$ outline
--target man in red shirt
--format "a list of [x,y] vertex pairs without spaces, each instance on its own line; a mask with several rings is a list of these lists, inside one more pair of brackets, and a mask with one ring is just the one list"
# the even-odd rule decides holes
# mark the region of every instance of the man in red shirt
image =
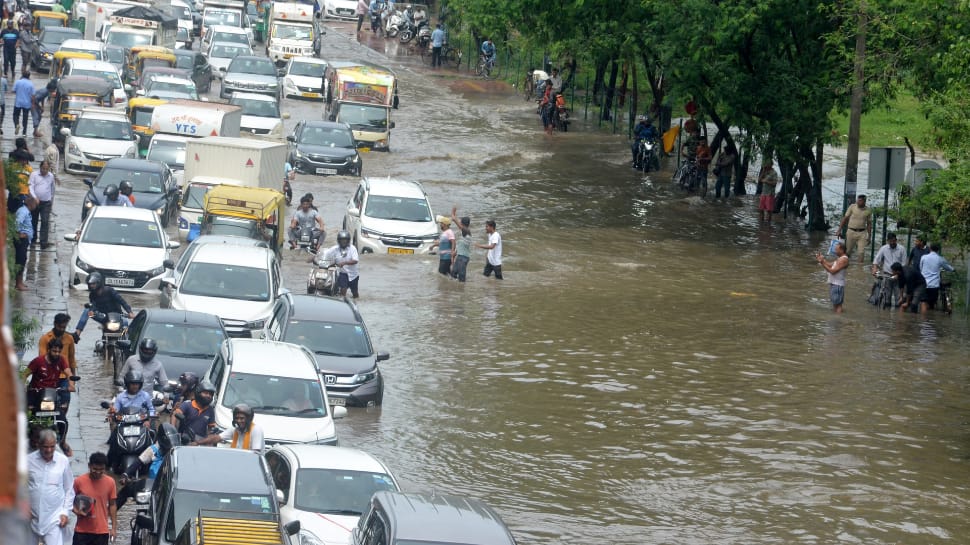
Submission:
[[[74,513],[78,516],[72,545],[107,545],[115,539],[118,526],[116,500],[117,494],[115,480],[104,476],[108,460],[106,454],[96,451],[89,458],[89,472],[76,478],[74,482],[75,500]],[[110,528],[108,522],[110,516]]]
[[57,388],[61,373],[69,370],[69,364],[62,354],[63,345],[60,339],[54,338],[47,342],[47,354],[36,357],[28,364],[25,375],[29,374],[31,378],[28,386],[28,390],[36,390],[48,388]]

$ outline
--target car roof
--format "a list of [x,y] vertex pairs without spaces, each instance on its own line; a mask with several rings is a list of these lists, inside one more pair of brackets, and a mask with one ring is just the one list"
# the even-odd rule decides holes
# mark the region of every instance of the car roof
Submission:
[[372,455],[361,450],[344,447],[325,445],[299,444],[283,444],[272,448],[281,453],[287,454],[298,462],[298,469],[327,469],[363,471],[377,473],[385,473],[389,470]]
[[172,53],[176,56],[189,56],[194,57],[202,54],[201,52],[193,50],[185,49],[174,49]]
[[104,47],[104,43],[95,40],[77,39],[72,38],[60,43],[61,47],[68,47],[83,48],[93,50],[99,50]]
[[94,106],[86,106],[81,111],[78,117],[82,117],[96,119],[120,120],[129,121],[124,110]]
[[195,85],[191,79],[172,74],[173,75],[165,74],[160,74],[160,75],[150,78],[148,85],[158,82],[175,83]]
[[201,235],[190,244],[201,246],[211,244],[222,244],[238,246],[250,246],[255,247],[268,248],[267,242],[246,237],[227,235]]
[[261,339],[231,338],[225,343],[230,353],[231,371],[245,373],[281,377],[319,380],[315,362],[302,346],[284,342]]
[[[153,308],[147,308],[142,311],[146,313],[146,321],[152,323],[168,323],[173,324],[178,323],[196,326],[210,326],[222,329],[222,322],[220,318],[213,314],[201,312],[184,310]],[[106,208],[129,208],[127,207],[103,207]]]
[[426,198],[426,195],[422,187],[417,182],[395,179],[389,178],[365,178],[363,182],[367,184],[369,193],[378,195],[408,197],[419,198]]
[[104,169],[122,169],[136,171],[157,171],[161,172],[169,167],[162,162],[153,160],[134,158],[112,158],[105,164]]
[[326,60],[322,59],[313,57],[294,57],[290,59],[290,63],[295,63],[297,62],[309,64],[317,64],[326,65],[330,63]]
[[300,320],[322,321],[340,323],[357,324],[363,322],[354,304],[344,299],[320,297],[313,295],[288,294],[291,312],[290,318]]
[[217,263],[240,266],[250,266],[256,263],[260,263],[260,268],[265,267],[268,256],[272,256],[272,250],[264,247],[233,245],[206,244],[197,250],[191,261],[196,262]]
[[131,207],[113,206],[96,206],[92,211],[93,217],[129,219],[135,219],[145,221],[155,222],[155,212],[151,209]]
[[271,493],[272,487],[260,454],[252,450],[188,446],[174,448],[171,453],[177,489],[225,493],[266,495]]
[[308,120],[304,122],[304,127],[307,128],[311,127],[315,128],[336,129],[343,129],[350,130],[350,126],[345,123],[329,121],[313,120]]
[[106,61],[101,61],[94,59],[89,59],[73,58],[66,61],[74,68],[78,69],[101,70],[107,72],[117,72],[115,66]]
[[[232,92],[232,98],[241,98],[245,99],[262,101],[266,102],[275,103],[278,101],[274,97],[267,95],[254,93],[242,92]],[[231,104],[231,98],[230,101]]]
[[239,34],[248,34],[246,30],[240,27],[233,26],[227,25],[214,25],[210,27],[214,36],[215,32],[223,32]]
[[76,35],[81,39],[80,37],[83,37],[83,33],[78,29],[72,27],[52,26],[42,27],[41,34],[49,31],[53,34],[62,33],[68,33]]
[[479,500],[461,496],[441,494],[425,494],[379,491],[374,494],[372,501],[382,504],[390,520],[394,541],[403,540],[471,545],[493,545],[514,544],[514,540],[505,524],[495,511]]

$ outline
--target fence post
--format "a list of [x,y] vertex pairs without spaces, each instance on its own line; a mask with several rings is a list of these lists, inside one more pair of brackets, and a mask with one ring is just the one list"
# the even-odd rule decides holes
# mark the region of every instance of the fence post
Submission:
[[589,96],[589,76],[587,75],[585,84],[584,93],[584,121],[588,121]]

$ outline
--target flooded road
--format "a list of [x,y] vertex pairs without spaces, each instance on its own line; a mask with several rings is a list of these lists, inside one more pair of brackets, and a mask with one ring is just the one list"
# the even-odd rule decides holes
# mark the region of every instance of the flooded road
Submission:
[[[521,543],[702,544],[961,543],[970,532],[968,351],[966,319],[933,314],[925,318],[878,311],[865,302],[872,277],[854,262],[848,278],[846,315],[832,315],[824,273],[812,260],[815,250],[827,246],[825,235],[806,233],[796,222],[759,226],[754,196],[719,202],[686,198],[669,183],[669,172],[645,177],[629,168],[629,147],[624,139],[581,130],[545,137],[530,104],[504,93],[479,92],[479,82],[428,74],[411,59],[384,58],[349,38],[350,25],[336,24],[326,37],[323,57],[333,60],[366,59],[391,66],[401,77],[401,98],[389,154],[366,154],[363,175],[398,177],[422,182],[435,212],[470,215],[476,241],[485,242],[484,219],[495,218],[504,243],[505,281],[483,278],[484,251],[473,256],[466,285],[438,276],[436,257],[367,255],[362,258],[359,305],[378,350],[386,350],[384,408],[354,411],[337,425],[341,445],[361,448],[385,460],[406,490],[471,494],[496,507]],[[300,175],[293,193],[314,192],[332,243],[357,180]],[[95,401],[110,391],[103,368],[89,355],[97,331],[92,325],[81,344],[87,427],[106,430]],[[56,208],[59,231],[72,229],[79,216],[83,185],[64,174]],[[308,265],[288,252],[284,259],[285,286],[303,293]],[[287,130],[300,118],[319,119],[323,111],[318,103],[286,101]],[[128,298],[138,308],[158,305],[154,295]],[[72,315],[80,310],[85,294],[70,293]],[[69,244],[60,241],[61,263],[69,261]]]

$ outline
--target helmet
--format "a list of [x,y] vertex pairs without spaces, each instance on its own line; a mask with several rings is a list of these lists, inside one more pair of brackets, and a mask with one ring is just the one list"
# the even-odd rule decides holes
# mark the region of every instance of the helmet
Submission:
[[185,390],[186,391],[195,391],[197,388],[199,383],[199,379],[197,374],[193,372],[183,372],[179,377],[179,381]]
[[124,384],[127,389],[131,384],[144,385],[144,379],[142,373],[139,371],[131,370],[126,373],[124,380]]
[[130,195],[133,191],[133,187],[131,182],[127,180],[123,180],[119,185],[119,192],[125,195]]
[[157,343],[154,339],[146,337],[141,340],[138,347],[138,352],[139,358],[142,363],[148,363],[153,359],[157,352],[158,348]]
[[350,234],[347,230],[342,230],[338,232],[337,237],[338,244],[342,247],[347,247],[350,242]]
[[211,400],[199,395],[204,392],[207,392],[214,396],[216,391],[216,388],[212,382],[206,379],[199,382],[196,388],[196,403],[204,407],[211,403]]
[[157,441],[161,454],[165,455],[173,448],[180,445],[180,438],[177,428],[169,423],[162,424],[157,433]]
[[109,200],[113,201],[118,199],[119,193],[119,189],[117,185],[111,184],[106,187],[103,193],[107,198]]
[[87,277],[87,283],[89,290],[93,291],[99,289],[104,286],[104,282],[103,275],[99,272],[94,272]]
[[248,405],[244,403],[239,403],[234,406],[232,410],[232,414],[234,422],[237,414],[241,414],[245,415],[246,419],[245,425],[238,429],[247,429],[252,422],[254,417],[254,412],[252,408]]

